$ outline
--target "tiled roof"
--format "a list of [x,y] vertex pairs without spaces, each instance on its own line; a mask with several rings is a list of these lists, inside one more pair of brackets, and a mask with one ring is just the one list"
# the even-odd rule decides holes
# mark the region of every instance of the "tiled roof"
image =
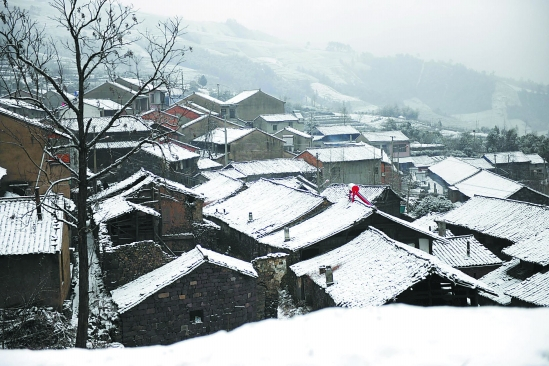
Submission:
[[287,131],[290,133],[301,136],[305,138],[309,138],[311,139],[314,137],[304,132],[291,127],[285,127],[284,129],[276,133],[275,135],[281,135],[285,132],[283,131]]
[[354,226],[364,219],[372,215],[373,209],[357,202],[352,203],[347,200],[336,203],[326,209],[320,213],[309,219],[289,228],[290,240],[285,242],[284,230],[277,231],[260,239],[260,242],[273,247],[295,251],[312,245],[339,233]]
[[[330,185],[320,193],[328,200],[334,203],[342,200],[347,201],[349,200],[349,191],[350,189],[348,184],[336,183]],[[373,203],[386,191],[390,190],[390,186],[378,185],[362,185],[358,185],[360,194],[364,196],[367,200]]]
[[299,120],[295,115],[291,114],[263,114],[256,117],[256,119],[261,118],[267,122],[298,122]]
[[230,196],[241,189],[244,185],[244,183],[236,179],[231,178],[226,176],[222,174],[217,174],[208,181],[202,184],[193,187],[193,190],[205,196],[205,205],[218,200],[226,198]]
[[316,172],[316,168],[305,161],[301,159],[290,159],[281,158],[275,159],[239,162],[232,162],[222,170],[234,169],[241,173],[244,176],[264,175],[275,174],[297,174],[312,173]]
[[534,153],[535,154],[525,154],[528,159],[530,159],[531,164],[545,164],[545,160],[539,155]]
[[549,207],[525,202],[504,199],[475,196],[460,206],[442,215],[439,220],[485,234],[491,236],[509,240],[516,243],[520,241],[531,237],[536,233],[549,228]]
[[[228,199],[211,204],[204,208],[203,212],[205,216],[223,221],[231,227],[254,238],[259,238],[283,227],[309,213],[322,204],[325,200],[317,195],[289,188],[283,185],[262,179],[249,184],[249,188]],[[249,212],[253,218],[249,221]]]
[[319,160],[326,163],[331,162],[358,161],[380,159],[381,157],[384,162],[390,162],[387,154],[380,149],[366,144],[359,144],[357,145],[325,148],[309,149],[305,150],[313,156],[319,155]]
[[[433,255],[454,268],[460,268],[477,266],[498,265],[503,264],[503,261],[491,252],[479,242],[475,238],[473,235],[465,235],[467,236],[446,237],[433,241]],[[469,242],[470,250],[470,254],[467,256],[467,242]]]
[[503,253],[513,257],[518,258],[524,261],[538,264],[542,266],[549,266],[549,229],[545,229],[539,232],[535,232],[528,238],[520,241],[515,244],[503,249]]
[[523,163],[530,162],[530,160],[525,154],[520,151],[515,151],[511,152],[486,153],[483,157],[488,160],[492,164],[498,164],[519,163]]
[[197,164],[199,170],[204,170],[214,168],[219,168],[223,166],[223,165],[212,160],[208,158],[200,158],[197,163]]
[[118,307],[118,312],[121,314],[129,310],[160,290],[186,275],[190,273],[202,264],[208,262],[220,266],[225,267],[251,277],[257,277],[257,273],[253,268],[252,264],[244,261],[217,253],[197,246],[197,247],[181,255],[180,257],[116,289],[111,292],[113,300]]
[[505,292],[506,294],[526,302],[539,306],[549,306],[549,272],[544,273],[537,273],[523,281],[514,285],[514,286],[508,288]]
[[221,103],[225,104],[237,104],[246,99],[259,92],[259,89],[255,90],[252,90],[244,91],[224,102]]
[[198,92],[194,92],[193,94],[195,94],[201,97],[219,105],[226,103],[218,99],[207,94],[202,93]]
[[317,185],[312,182],[308,180],[304,177],[300,175],[295,176],[291,176],[282,178],[272,178],[268,179],[268,180],[278,184],[284,185],[290,188],[304,190],[312,193],[317,194]]
[[115,149],[130,149],[136,147],[139,143],[139,141],[109,141],[107,142],[99,142],[94,145],[95,150],[96,149],[101,150],[108,149],[106,150]]
[[517,259],[513,259],[500,267],[492,271],[479,279],[482,282],[494,289],[498,296],[487,293],[481,293],[481,296],[485,297],[502,305],[508,305],[511,301],[511,296],[504,294],[508,289],[521,282],[524,278],[523,271],[520,267],[520,261]]
[[441,156],[431,156],[421,155],[421,156],[399,157],[399,163],[401,164],[408,163],[412,163],[415,167],[420,168],[428,167],[437,163],[445,159],[447,157]]
[[[260,131],[256,129],[250,129],[230,128],[224,129],[226,128],[217,128],[212,131],[211,136],[208,140],[208,142],[212,142],[215,144],[225,144],[225,130],[227,133],[227,143],[231,143],[255,131]],[[198,137],[193,140],[195,142],[205,142],[207,138],[207,135],[203,135]]]
[[92,205],[93,217],[95,222],[98,223],[106,222],[115,218],[134,211],[138,211],[153,216],[160,217],[161,215],[155,210],[149,207],[133,203],[127,200],[126,197],[120,196],[117,196],[100,202],[96,205]]
[[141,148],[141,150],[149,154],[165,159],[169,162],[177,162],[197,158],[199,157],[199,154],[190,151],[182,147],[172,143],[165,143],[160,145],[154,144],[144,144]]
[[472,197],[476,195],[500,198],[506,198],[512,195],[524,187],[524,186],[514,181],[486,170],[482,170],[468,178],[465,179],[454,185],[461,193],[468,197]]
[[461,160],[465,162],[478,168],[484,169],[487,170],[493,170],[494,166],[489,163],[488,161],[483,158],[458,158]]
[[472,165],[453,157],[450,157],[429,167],[429,171],[437,175],[449,185],[453,185],[475,174],[481,170]]
[[100,108],[108,110],[118,110],[122,109],[123,105],[120,104],[115,102],[108,99],[92,99],[86,98],[85,100],[84,98],[84,103],[94,107]]
[[[442,262],[436,258],[410,246],[392,240],[378,230],[370,228],[349,243],[322,255],[294,264],[289,268],[299,277],[306,275],[310,278],[328,294],[333,299],[337,306],[350,307],[380,306],[396,298],[403,292],[424,279],[431,274],[435,274],[466,287],[475,288],[491,291],[489,287]],[[325,274],[319,274],[319,266],[332,266],[334,281],[334,285],[326,286]]]
[[316,127],[316,131],[317,129],[323,136],[344,135],[348,134],[355,135],[360,135],[360,132],[355,128],[351,126],[343,125],[339,125],[335,126],[320,126]]
[[[110,132],[142,132],[151,130],[152,121],[144,120],[138,116],[120,116],[107,131]],[[95,128],[95,132],[98,133],[104,129],[111,121],[111,117],[93,117],[88,133],[93,133]],[[77,120],[73,118],[63,119],[62,122],[67,128],[74,131],[78,130]]]
[[377,132],[363,132],[363,136],[371,143],[386,142],[391,142],[392,139],[395,142],[406,142],[410,140],[405,134],[400,131],[379,131]]
[[42,208],[42,219],[38,220],[36,212],[36,204],[33,197],[0,198],[0,255],[50,254],[61,251],[63,233],[63,226],[60,220],[64,217],[62,210],[53,208],[56,205],[63,207],[63,201],[61,197],[51,196],[46,198],[42,196],[43,204],[48,206]]

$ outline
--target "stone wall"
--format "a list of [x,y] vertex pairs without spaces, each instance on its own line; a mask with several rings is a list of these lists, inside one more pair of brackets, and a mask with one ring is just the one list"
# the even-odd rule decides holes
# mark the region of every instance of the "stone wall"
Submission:
[[281,287],[282,278],[283,278],[287,271],[286,257],[289,255],[285,253],[273,253],[266,256],[260,257],[253,260],[252,263],[259,276],[258,279],[258,287],[262,288],[259,292],[264,296],[264,301],[259,302],[257,312],[258,319],[273,318],[277,318],[278,308],[278,302],[279,296],[278,292]]
[[132,281],[145,274],[171,261],[176,258],[165,253],[160,246],[152,241],[143,241],[114,247],[102,252],[101,257],[101,264],[105,286],[110,291]]
[[256,286],[257,278],[253,278],[236,271],[209,263],[204,263],[189,274],[161,289],[131,309],[120,315],[121,329],[119,341],[126,346],[142,346],[158,344],[168,344],[194,337],[213,333],[222,330],[230,330],[248,322],[256,320],[257,294]]

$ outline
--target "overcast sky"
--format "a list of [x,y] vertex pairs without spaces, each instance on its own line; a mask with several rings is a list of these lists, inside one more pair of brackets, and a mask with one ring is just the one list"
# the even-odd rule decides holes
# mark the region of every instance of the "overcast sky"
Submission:
[[280,38],[304,44],[308,41],[314,45],[323,42],[336,41],[348,44],[358,51],[367,51],[377,56],[407,53],[427,59],[457,62],[480,71],[494,72],[501,76],[529,79],[549,84],[549,0],[388,0],[268,0],[215,0],[193,1],[171,0],[121,0],[145,12],[167,15],[180,15],[185,19],[223,22],[230,18],[251,29],[259,30]]

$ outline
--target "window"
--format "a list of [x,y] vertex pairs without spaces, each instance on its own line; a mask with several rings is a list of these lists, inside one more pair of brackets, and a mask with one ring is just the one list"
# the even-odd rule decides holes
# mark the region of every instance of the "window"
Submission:
[[221,108],[221,117],[224,117],[226,114],[226,108]]
[[232,108],[230,110],[230,118],[235,118],[235,110],[236,109]]
[[289,122],[288,125],[289,127],[293,127],[293,122]]
[[332,167],[330,171],[330,172],[332,179],[337,178],[340,176],[340,167]]
[[203,322],[203,318],[204,320],[203,314],[203,310],[195,310],[189,312],[190,318],[190,322],[194,324],[204,323]]
[[406,149],[407,145],[399,144],[395,144],[393,149],[395,153],[402,153],[406,152]]
[[277,129],[278,129],[276,124],[273,124],[273,131],[277,131]]

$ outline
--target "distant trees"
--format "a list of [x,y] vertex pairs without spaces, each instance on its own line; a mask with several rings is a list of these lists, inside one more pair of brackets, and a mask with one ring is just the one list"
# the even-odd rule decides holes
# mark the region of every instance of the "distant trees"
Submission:
[[436,196],[430,195],[425,197],[412,209],[410,213],[412,217],[419,218],[433,212],[441,213],[446,212],[452,210],[455,206],[451,201],[444,197],[440,195]]
[[507,129],[500,130],[496,125],[489,133],[486,139],[486,151],[489,152],[515,151],[519,149],[518,144],[518,134],[515,128],[507,130]]
[[378,114],[385,117],[393,117],[397,118],[402,116],[409,120],[417,120],[419,115],[419,111],[406,106],[400,107],[396,104],[392,106],[391,105],[387,105],[383,107],[379,110]]
[[198,80],[198,84],[203,87],[205,87],[207,84],[207,80],[205,76],[203,75],[201,75]]
[[333,42],[328,42],[328,44],[326,48],[327,51],[334,52],[353,52],[352,46],[338,42],[335,42],[331,41]]

